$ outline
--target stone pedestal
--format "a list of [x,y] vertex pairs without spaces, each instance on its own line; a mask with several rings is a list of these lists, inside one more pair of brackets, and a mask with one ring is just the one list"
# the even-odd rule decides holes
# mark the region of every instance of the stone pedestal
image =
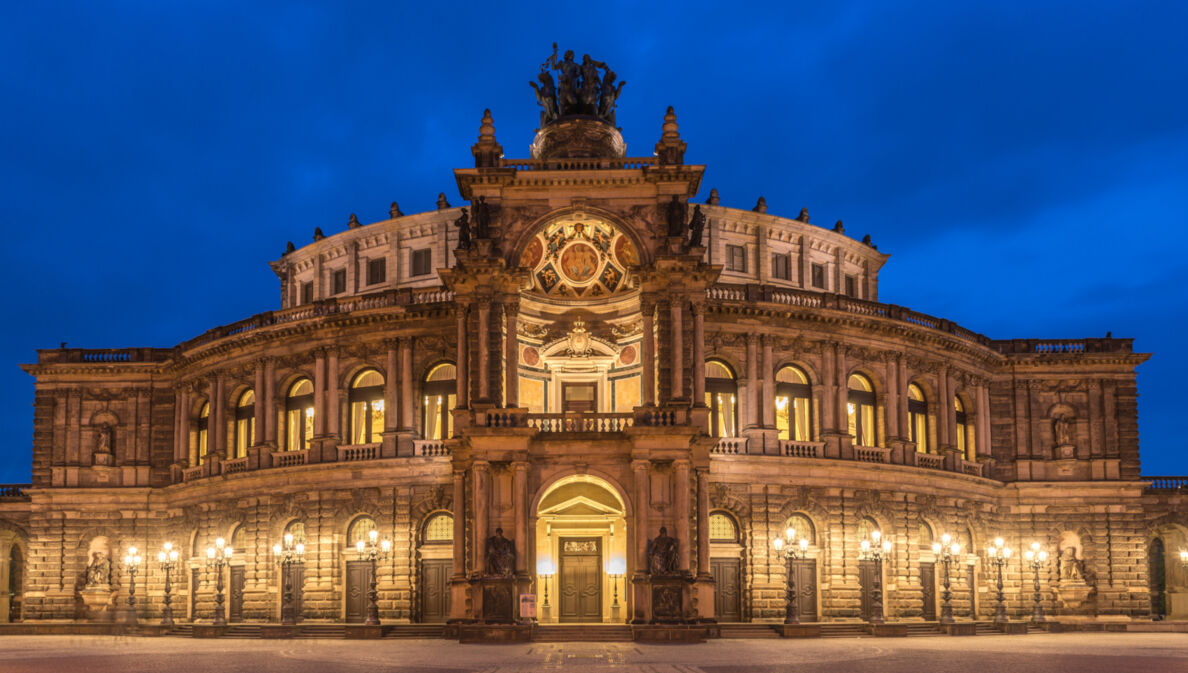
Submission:
[[512,624],[516,623],[518,598],[516,590],[516,578],[483,578],[477,581],[474,594],[477,600],[476,612],[479,620],[487,624]]
[[83,589],[80,592],[86,610],[84,617],[87,621],[94,622],[110,623],[115,621],[114,600],[114,595],[109,585],[100,585]]
[[691,583],[689,579],[684,577],[652,577],[649,581],[650,612],[649,623],[656,624],[682,624],[695,621],[691,605]]
[[811,623],[804,623],[800,624],[779,624],[774,626],[782,638],[816,638],[821,636],[821,628],[819,624]]
[[1092,587],[1082,581],[1063,581],[1055,590],[1057,599],[1056,603],[1058,615],[1086,615],[1092,613],[1091,599],[1094,591]]
[[942,624],[941,629],[945,634],[953,636],[971,636],[976,635],[976,622],[956,622],[951,624]]
[[349,639],[378,639],[382,637],[382,627],[379,625],[357,624],[347,624],[345,630],[344,638]]

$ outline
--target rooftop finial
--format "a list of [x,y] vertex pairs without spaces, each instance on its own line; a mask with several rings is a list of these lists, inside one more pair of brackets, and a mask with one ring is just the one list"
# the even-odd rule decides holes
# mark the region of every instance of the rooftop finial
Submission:
[[448,201],[444,192],[439,194],[436,204],[438,210],[442,210],[450,208],[451,206]]
[[315,227],[313,238],[314,242],[319,241],[325,238],[325,236],[320,227]]
[[845,230],[844,227],[843,222],[840,218],[835,224],[833,228],[833,232],[842,233],[844,234]]
[[475,167],[480,168],[495,168],[503,155],[503,149],[496,140],[494,123],[489,109],[485,109],[481,121],[478,142],[472,146],[472,153],[475,158]]
[[389,213],[390,218],[395,219],[395,218],[403,216],[403,214],[397,202],[393,201],[390,206]]
[[348,224],[348,229],[359,228],[361,225],[355,213],[351,213],[349,217]]
[[752,210],[758,213],[766,213],[767,209],[767,203],[764,196],[760,196],[755,206]]
[[295,246],[292,241],[288,241],[286,245],[285,255],[289,254],[295,251]]
[[712,188],[706,201],[706,204],[715,206],[719,204],[719,196],[717,188]]
[[810,220],[808,209],[806,207],[802,207],[802,208],[796,220],[807,224]]
[[654,149],[660,165],[683,165],[683,157],[687,144],[680,138],[676,115],[673,107],[669,106],[665,114],[661,138]]

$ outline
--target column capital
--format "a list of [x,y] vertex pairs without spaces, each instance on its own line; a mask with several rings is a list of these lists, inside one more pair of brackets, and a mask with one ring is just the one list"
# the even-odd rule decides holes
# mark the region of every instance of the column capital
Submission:
[[684,469],[686,470],[690,468],[692,464],[690,460],[685,458],[680,458],[673,461],[673,466],[678,469]]
[[636,459],[631,461],[631,466],[633,471],[638,472],[645,471],[650,468],[651,461],[646,459]]
[[519,472],[525,472],[529,469],[530,465],[528,461],[521,460],[517,460],[512,462],[512,466],[514,471]]
[[705,311],[707,302],[703,297],[698,299],[692,299],[690,302],[690,309],[693,315],[699,317],[703,316]]
[[490,467],[490,463],[485,459],[476,459],[472,461],[472,468],[477,471],[485,472],[489,471]]

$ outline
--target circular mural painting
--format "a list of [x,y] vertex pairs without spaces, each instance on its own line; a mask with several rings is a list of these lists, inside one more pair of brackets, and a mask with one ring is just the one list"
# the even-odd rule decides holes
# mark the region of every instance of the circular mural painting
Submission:
[[520,264],[531,269],[533,282],[536,290],[545,294],[562,297],[593,297],[604,296],[629,289],[628,269],[639,263],[638,251],[630,238],[606,222],[575,213],[554,221],[536,234],[525,246],[520,258]]
[[522,354],[522,360],[524,364],[534,367],[538,364],[540,360],[538,351],[532,347],[524,347]]
[[621,365],[625,366],[633,364],[636,359],[636,351],[634,345],[628,345],[621,350],[619,359]]

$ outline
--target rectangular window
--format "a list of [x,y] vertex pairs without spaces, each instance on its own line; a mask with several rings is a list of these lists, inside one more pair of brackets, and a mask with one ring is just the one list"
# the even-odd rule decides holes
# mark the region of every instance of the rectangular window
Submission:
[[811,264],[811,283],[812,287],[820,289],[825,289],[825,269],[824,265],[818,264]]
[[790,280],[790,257],[786,254],[772,254],[772,277],[777,279],[786,280]]
[[425,249],[414,250],[410,252],[411,260],[410,264],[411,268],[410,276],[421,276],[431,273],[431,250],[427,248]]
[[314,302],[314,287],[312,282],[305,282],[301,284],[301,302],[306,304]]
[[373,285],[385,282],[386,278],[386,259],[382,258],[371,259],[367,263],[367,285]]
[[857,285],[855,276],[851,275],[846,275],[844,280],[845,284],[845,294],[850,297],[857,297]]
[[743,246],[735,245],[726,245],[727,266],[727,270],[738,272],[746,272],[747,268],[746,261],[746,251]]
[[346,269],[340,269],[332,271],[332,290],[331,294],[336,295],[346,292]]

